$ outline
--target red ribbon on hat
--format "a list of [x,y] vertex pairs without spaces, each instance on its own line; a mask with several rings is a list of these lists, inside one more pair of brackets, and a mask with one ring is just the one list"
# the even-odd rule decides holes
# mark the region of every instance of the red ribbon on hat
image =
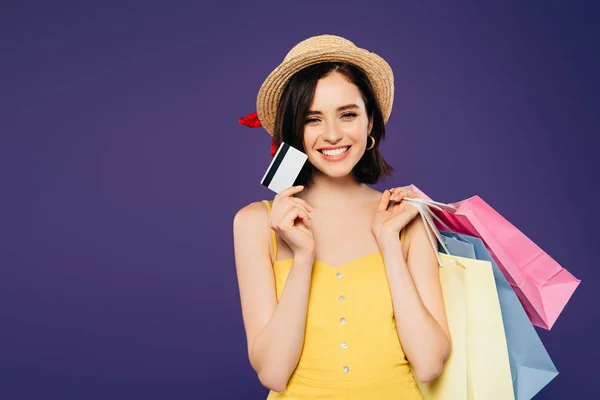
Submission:
[[[239,124],[252,128],[262,127],[261,123],[256,112],[253,112],[244,117],[239,117]],[[271,148],[270,153],[273,158],[276,153],[278,148],[275,143],[275,138],[273,138],[271,144]]]

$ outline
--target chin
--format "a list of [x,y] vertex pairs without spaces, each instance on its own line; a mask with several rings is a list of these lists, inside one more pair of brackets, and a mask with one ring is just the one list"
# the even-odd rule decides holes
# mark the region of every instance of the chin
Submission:
[[323,174],[333,178],[344,177],[350,174],[358,162],[360,160],[355,160],[352,158],[348,158],[341,162],[329,162],[326,160],[324,160],[320,153],[316,152],[315,156],[318,160],[310,159],[309,157],[309,162],[318,170]]

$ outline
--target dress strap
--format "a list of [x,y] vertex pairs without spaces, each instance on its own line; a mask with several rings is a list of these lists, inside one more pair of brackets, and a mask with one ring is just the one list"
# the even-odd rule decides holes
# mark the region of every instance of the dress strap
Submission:
[[403,242],[404,240],[406,227],[405,227],[401,230],[400,241]]
[[[274,230],[270,228],[271,232],[272,241],[273,253],[273,264],[277,259],[277,243],[276,234]],[[263,200],[263,203],[265,203],[267,207],[269,214],[271,211],[271,204],[269,200]]]

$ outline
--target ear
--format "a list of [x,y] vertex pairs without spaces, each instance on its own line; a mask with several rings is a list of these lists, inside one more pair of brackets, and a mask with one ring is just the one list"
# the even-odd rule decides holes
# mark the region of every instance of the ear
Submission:
[[368,128],[367,130],[367,134],[370,135],[373,127],[373,118],[369,118]]

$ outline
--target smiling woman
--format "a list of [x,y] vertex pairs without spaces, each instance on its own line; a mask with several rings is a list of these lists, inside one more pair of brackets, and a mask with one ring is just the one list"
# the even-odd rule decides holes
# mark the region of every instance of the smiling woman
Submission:
[[257,113],[261,124],[279,145],[282,141],[306,153],[308,159],[294,186],[279,192],[272,200],[254,201],[236,212],[233,225],[236,269],[250,362],[262,384],[270,390],[268,399],[422,399],[417,381],[431,381],[439,375],[451,349],[436,257],[416,208],[400,200],[417,194],[397,188],[380,192],[368,186],[391,174],[392,169],[379,152],[393,100],[393,75],[388,64],[375,54],[358,48],[346,39],[329,34],[306,39],[293,48],[282,64],[273,71],[262,85],[257,98]]
[[297,73],[289,80],[283,91],[277,111],[273,135],[277,146],[283,141],[308,154],[308,161],[300,173],[295,184],[311,187],[313,174],[326,168],[331,176],[344,176],[350,173],[360,182],[372,184],[392,174],[393,168],[382,158],[378,145],[386,138],[383,117],[377,102],[372,85],[364,71],[352,64],[341,62],[324,62],[308,66]]

